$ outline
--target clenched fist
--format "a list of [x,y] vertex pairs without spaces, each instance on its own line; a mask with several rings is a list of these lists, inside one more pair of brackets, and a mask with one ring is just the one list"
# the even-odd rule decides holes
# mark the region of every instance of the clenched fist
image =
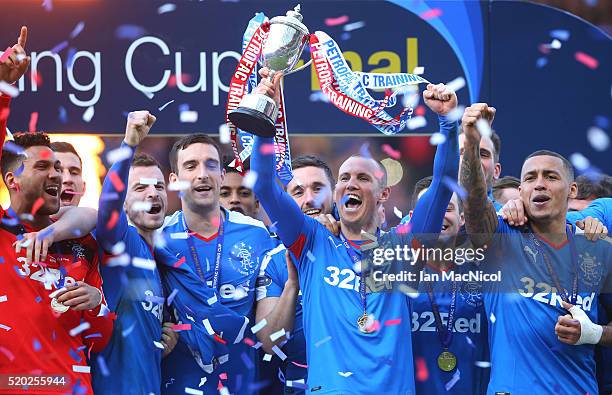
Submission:
[[467,141],[474,143],[476,143],[480,141],[481,136],[477,128],[477,124],[480,119],[488,122],[489,126],[491,125],[495,116],[496,110],[494,107],[490,107],[485,103],[475,103],[465,109],[461,125]]
[[155,116],[149,113],[149,111],[144,110],[142,111],[129,112],[128,117],[124,141],[127,144],[132,147],[138,146],[142,142],[149,132],[156,120]]
[[423,93],[424,102],[430,109],[439,115],[445,115],[457,107],[457,97],[454,91],[450,90],[445,84],[440,83],[436,85],[428,84],[426,89]]

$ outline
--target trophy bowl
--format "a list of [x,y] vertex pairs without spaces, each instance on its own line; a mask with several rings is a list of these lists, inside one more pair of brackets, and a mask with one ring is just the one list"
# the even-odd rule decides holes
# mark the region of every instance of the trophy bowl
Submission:
[[[270,69],[270,81],[277,72],[287,75],[306,67],[309,63],[295,70],[294,69],[300,58],[307,41],[309,32],[306,26],[302,24],[302,17],[299,4],[295,9],[287,12],[285,16],[278,16],[271,19],[268,37],[262,49],[260,60],[261,65]],[[241,100],[239,107],[227,114],[233,125],[243,130],[264,137],[273,137],[276,133],[275,125],[278,114],[278,109],[273,99],[266,95],[250,93]]]

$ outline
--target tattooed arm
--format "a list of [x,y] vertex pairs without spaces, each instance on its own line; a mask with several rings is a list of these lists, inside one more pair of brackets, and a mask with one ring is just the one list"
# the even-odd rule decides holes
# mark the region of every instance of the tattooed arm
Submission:
[[465,143],[460,172],[460,180],[467,193],[467,197],[464,203],[464,212],[466,229],[474,245],[479,247],[489,243],[498,226],[497,214],[493,204],[488,198],[486,184],[480,161],[479,148],[481,136],[475,125],[481,119],[491,123],[495,114],[495,109],[484,103],[476,103],[466,109],[462,119],[462,128],[465,135]]

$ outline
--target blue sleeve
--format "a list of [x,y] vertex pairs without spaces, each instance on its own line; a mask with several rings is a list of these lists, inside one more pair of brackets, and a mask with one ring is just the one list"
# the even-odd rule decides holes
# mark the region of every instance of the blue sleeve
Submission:
[[285,282],[286,282],[288,277],[285,259],[285,249],[272,256],[270,261],[264,270],[265,277],[270,279],[269,283],[266,287],[266,297],[280,297],[283,291]]
[[437,148],[434,160],[433,177],[431,185],[423,195],[417,202],[410,222],[412,223],[411,232],[414,234],[435,234],[440,233],[444,216],[448,205],[452,196],[453,191],[444,184],[444,178],[447,177],[456,182],[458,176],[459,166],[458,123],[449,121],[443,116],[439,116],[440,128],[440,133],[444,135],[446,139],[444,143],[440,144]]
[[[120,241],[125,240],[128,229],[128,221],[123,207],[127,192],[127,186],[132,159],[135,150],[122,141],[121,148],[127,148],[131,150],[131,154],[129,157],[114,163],[109,170],[104,180],[99,205],[97,223],[95,231],[99,244],[105,251],[110,252],[113,246]],[[123,185],[122,189],[118,190],[111,177],[116,177],[120,180]],[[113,220],[113,214],[118,216],[114,225],[109,228],[110,221]]]
[[[190,346],[199,345],[202,340],[201,335],[205,333],[210,337],[215,334],[222,334],[222,339],[231,344],[241,342],[248,323],[248,318],[235,312],[221,303],[219,294],[211,288],[203,284],[199,278],[190,268],[188,264],[175,264],[180,261],[167,249],[155,249],[155,254],[162,281],[168,296],[177,290],[171,302],[180,320],[185,323],[191,323],[195,330],[185,332],[185,338]],[[205,319],[211,325],[207,328],[204,323]],[[209,341],[204,343],[209,345]],[[214,333],[210,331],[211,327]]]
[[580,211],[572,211],[568,212],[566,218],[569,223],[574,224],[576,221],[581,220],[589,216],[597,219],[603,223],[608,228],[609,232],[612,232],[612,198],[600,198],[592,201],[588,207]]
[[257,175],[257,180],[254,186],[254,192],[262,204],[271,221],[276,224],[277,234],[286,246],[292,246],[298,238],[303,227],[304,221],[304,215],[296,203],[280,186],[276,181],[274,158],[274,154],[273,150],[265,150],[267,153],[262,153],[262,147],[269,145],[273,145],[273,138],[263,138],[258,136],[254,136],[254,145],[251,158],[251,168]]

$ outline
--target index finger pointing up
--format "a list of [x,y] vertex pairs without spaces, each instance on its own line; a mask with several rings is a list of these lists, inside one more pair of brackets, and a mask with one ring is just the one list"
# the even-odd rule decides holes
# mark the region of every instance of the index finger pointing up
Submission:
[[20,34],[18,38],[18,43],[21,47],[25,49],[27,38],[27,28],[26,26],[22,26],[21,29]]

